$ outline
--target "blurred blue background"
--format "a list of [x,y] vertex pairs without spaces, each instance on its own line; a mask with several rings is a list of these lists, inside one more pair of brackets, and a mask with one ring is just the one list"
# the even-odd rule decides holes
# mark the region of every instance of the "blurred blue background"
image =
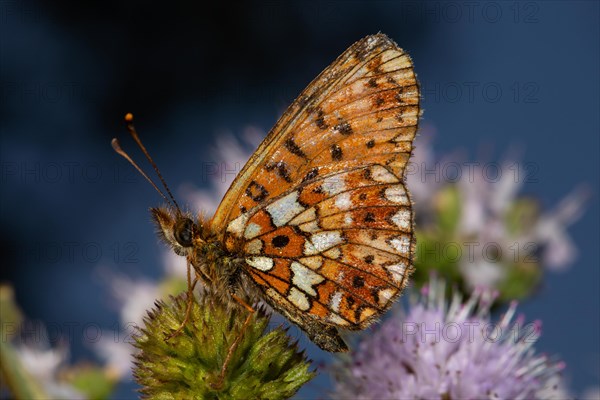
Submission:
[[[317,74],[351,44],[369,33],[384,32],[412,55],[423,92],[424,123],[437,128],[434,146],[438,154],[464,148],[472,161],[482,155],[495,161],[514,145],[523,147],[522,161],[536,164],[536,182],[525,183],[524,192],[536,196],[545,207],[553,206],[579,183],[588,182],[593,193],[583,218],[569,229],[580,253],[569,272],[547,274],[539,294],[519,307],[529,320],[542,319],[544,332],[536,348],[565,360],[571,389],[576,393],[600,383],[599,311],[600,307],[598,178],[599,174],[599,3],[595,1],[469,2],[347,2],[343,1],[227,4],[191,4],[175,1],[152,8],[145,2],[64,3],[2,0],[0,4],[0,162],[1,280],[14,284],[17,300],[27,316],[60,330],[72,325],[71,360],[95,359],[95,354],[82,332],[89,323],[107,329],[118,327],[119,318],[106,286],[99,282],[97,268],[115,269],[132,276],[160,277],[163,272],[159,247],[147,209],[160,203],[160,198],[109,146],[114,135],[141,160],[126,136],[122,119],[125,112],[133,112],[142,137],[174,190],[187,181],[205,188],[209,180],[200,170],[200,163],[213,160],[211,150],[220,131],[240,132],[249,124],[268,131],[282,111]],[[325,392],[330,384],[324,376],[305,386],[298,397],[312,397]],[[134,397],[135,383],[122,384],[114,398]],[[304,338],[300,340],[314,360],[329,359]]]

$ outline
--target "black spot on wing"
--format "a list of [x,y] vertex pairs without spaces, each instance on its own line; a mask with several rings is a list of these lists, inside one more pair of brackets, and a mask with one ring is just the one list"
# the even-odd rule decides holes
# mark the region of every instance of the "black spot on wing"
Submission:
[[330,149],[331,155],[332,160],[337,161],[341,160],[343,158],[343,154],[342,150],[337,144],[333,144]]
[[277,248],[282,248],[286,246],[289,242],[290,240],[288,236],[286,235],[279,235],[272,238],[272,245]]
[[270,172],[274,170],[278,176],[285,180],[286,182],[291,183],[292,181],[286,162],[280,161],[275,163],[270,163],[265,166],[265,169]]
[[355,276],[353,280],[353,286],[356,288],[360,288],[364,286],[365,282],[363,277],[359,276]]
[[265,199],[269,194],[265,187],[258,183],[254,181],[251,181],[246,190],[246,195],[250,197],[253,200],[258,203]]
[[351,308],[353,307],[356,302],[354,298],[352,296],[348,296],[346,299],[348,307]]
[[297,156],[302,158],[307,159],[306,155],[296,143],[294,142],[293,138],[288,138],[284,144],[284,147],[291,153]]
[[324,112],[320,109],[318,109],[317,112],[317,117],[315,120],[316,126],[323,130],[327,129],[329,126],[324,120]]
[[313,179],[318,176],[318,168],[316,167],[314,168],[313,168],[306,174],[302,180],[302,182],[305,182],[309,180]]
[[350,123],[346,121],[343,121],[334,126],[334,129],[343,135],[349,135],[353,133],[352,127],[351,127]]

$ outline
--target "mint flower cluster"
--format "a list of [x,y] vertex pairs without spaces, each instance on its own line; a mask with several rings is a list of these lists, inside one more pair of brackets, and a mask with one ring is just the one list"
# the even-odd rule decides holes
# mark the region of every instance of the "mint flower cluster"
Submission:
[[333,368],[335,379],[335,390],[333,397],[339,399],[486,399],[568,399],[560,373],[565,367],[563,363],[536,352],[533,347],[541,332],[539,320],[526,325],[523,317],[514,318],[517,304],[512,302],[502,317],[495,322],[490,315],[490,308],[497,294],[487,290],[476,290],[470,298],[463,302],[459,294],[455,292],[450,302],[446,301],[445,282],[434,278],[423,287],[421,297],[412,301],[408,310],[395,314],[363,339],[349,357],[341,359]]

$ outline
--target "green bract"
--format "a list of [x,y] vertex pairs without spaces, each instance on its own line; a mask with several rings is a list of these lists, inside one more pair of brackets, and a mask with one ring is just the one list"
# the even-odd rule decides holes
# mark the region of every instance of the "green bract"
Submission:
[[266,333],[270,317],[261,309],[254,313],[231,359],[222,382],[219,375],[231,345],[239,336],[249,312],[238,305],[229,303],[206,291],[201,299],[193,302],[190,319],[180,334],[165,342],[165,337],[183,321],[188,298],[184,295],[157,302],[144,320],[145,326],[136,337],[136,346],[140,351],[136,356],[135,376],[144,397],[154,399],[282,399],[291,397],[300,387],[314,376],[314,372],[309,370],[310,363],[302,352],[298,351],[297,343],[291,343],[286,331],[280,327]]

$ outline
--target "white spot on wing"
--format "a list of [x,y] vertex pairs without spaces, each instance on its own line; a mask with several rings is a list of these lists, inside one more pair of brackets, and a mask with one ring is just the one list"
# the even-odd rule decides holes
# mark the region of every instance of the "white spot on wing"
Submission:
[[386,288],[388,289],[383,289],[378,292],[379,306],[383,306],[388,303],[391,298],[396,294],[397,290],[392,288]]
[[322,185],[322,189],[329,195],[334,195],[344,191],[346,188],[344,177],[340,175],[335,175],[329,177],[325,179]]
[[343,242],[343,239],[341,235],[340,231],[325,231],[316,233],[311,236],[311,241],[314,247],[317,252],[321,252],[337,245]]
[[411,216],[409,211],[404,209],[402,209],[397,212],[392,218],[392,222],[401,229],[407,231],[410,229],[411,225]]
[[390,240],[390,245],[397,251],[401,254],[405,256],[408,256],[410,251],[410,241],[408,237],[406,236],[402,236],[400,237],[394,238]]
[[306,295],[295,287],[293,285],[289,291],[288,300],[290,301],[298,308],[303,311],[310,309],[310,304]]
[[371,176],[373,180],[377,182],[388,183],[394,183],[399,181],[397,177],[384,167],[380,165],[373,165],[371,168]]
[[268,205],[266,209],[272,218],[274,225],[280,227],[284,225],[297,215],[306,209],[298,203],[298,191],[294,191],[289,194]]
[[262,228],[261,226],[253,222],[250,222],[246,227],[244,234],[245,239],[251,239],[261,234]]
[[342,292],[336,292],[331,298],[330,303],[330,309],[337,313],[339,311],[341,300],[343,295]]
[[404,205],[410,205],[404,186],[399,185],[390,187],[385,190],[385,198],[392,202]]
[[335,199],[335,205],[338,209],[342,210],[346,210],[352,206],[352,202],[350,197],[350,193],[346,192],[338,195]]
[[248,220],[249,216],[247,213],[243,213],[235,219],[230,222],[227,227],[227,231],[234,234],[239,237],[240,237],[246,224]]
[[306,240],[304,245],[304,249],[303,251],[304,255],[313,255],[319,253],[316,249],[314,245],[312,244],[310,240]]
[[385,267],[390,273],[392,275],[392,279],[397,283],[401,283],[404,277],[406,269],[406,264],[403,262],[399,262],[399,263],[386,266]]
[[293,273],[292,282],[296,286],[312,296],[318,295],[313,286],[322,282],[325,278],[322,276],[303,265],[297,262],[292,262],[291,267]]
[[247,257],[246,259],[246,263],[254,268],[255,268],[262,271],[268,271],[272,269],[274,263],[272,258],[268,257],[260,257],[256,256],[254,257]]
[[344,222],[346,226],[351,226],[353,224],[353,220],[352,215],[348,213],[344,217]]

